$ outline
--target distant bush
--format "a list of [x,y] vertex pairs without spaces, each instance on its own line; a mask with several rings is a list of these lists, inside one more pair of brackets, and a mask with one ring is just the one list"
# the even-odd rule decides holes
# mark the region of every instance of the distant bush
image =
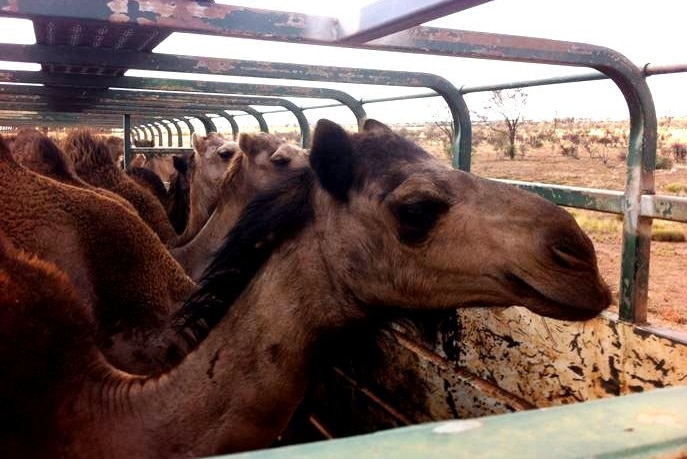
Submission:
[[685,242],[687,239],[682,231],[674,229],[657,229],[652,231],[651,241],[670,242]]
[[673,154],[674,160],[684,162],[687,160],[687,145],[685,144],[676,142],[671,145],[671,149]]
[[656,159],[656,169],[670,170],[673,166],[673,162],[671,158],[666,156],[658,156]]
[[687,184],[677,183],[671,183],[667,185],[666,184],[665,189],[666,191],[677,194],[687,194]]

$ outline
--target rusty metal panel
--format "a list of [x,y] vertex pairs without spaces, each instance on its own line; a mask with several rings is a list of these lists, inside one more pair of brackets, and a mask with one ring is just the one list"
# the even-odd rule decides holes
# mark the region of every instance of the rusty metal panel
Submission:
[[681,339],[669,339],[608,317],[600,317],[584,323],[565,322],[542,318],[522,308],[511,308],[496,312],[480,309],[461,311],[458,364],[476,375],[496,384],[503,389],[540,407],[564,403],[569,403],[687,383],[687,335]]

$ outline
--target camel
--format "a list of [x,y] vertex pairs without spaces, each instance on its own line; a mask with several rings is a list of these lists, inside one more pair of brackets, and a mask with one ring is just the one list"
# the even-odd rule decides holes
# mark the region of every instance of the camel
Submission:
[[[297,169],[250,202],[211,264],[200,288],[173,318],[176,346],[194,349],[162,375],[133,376],[111,368],[90,337],[88,309],[80,306],[58,275],[52,292],[49,278],[35,291],[28,285],[2,290],[0,324],[13,324],[2,329],[0,339],[9,355],[1,355],[3,368],[11,368],[4,384],[16,390],[15,398],[27,402],[14,412],[2,411],[6,418],[22,420],[13,430],[0,432],[0,447],[21,457],[186,458],[266,447],[279,435],[304,395],[313,371],[335,340],[339,332],[366,321],[370,314],[397,308],[429,310],[520,304],[543,316],[567,320],[588,320],[610,304],[610,292],[599,276],[593,245],[568,213],[548,201],[518,189],[448,168],[417,146],[378,122],[368,119],[361,134],[350,134],[331,121],[320,120],[316,126],[310,157],[311,168]],[[22,276],[20,260],[1,260],[2,278],[32,283],[40,272]],[[14,359],[14,342],[26,343],[39,359]],[[42,391],[43,373],[48,373],[49,390]],[[21,377],[40,386],[22,385]],[[24,321],[40,334],[25,329]]]
[[131,167],[126,170],[126,174],[141,187],[149,191],[152,195],[156,197],[165,210],[166,210],[169,205],[169,199],[167,190],[162,180],[153,170],[143,167]]
[[[54,263],[68,275],[86,306],[93,309],[99,328],[98,335],[99,343],[113,363],[127,370],[148,373],[151,367],[149,353],[148,332],[165,323],[170,313],[179,308],[195,288],[195,284],[188,278],[157,236],[136,213],[113,199],[106,198],[90,190],[67,185],[37,174],[19,165],[0,141],[0,216],[0,230],[19,248],[26,250]],[[80,133],[81,147],[98,152],[103,143],[88,133]]]
[[209,264],[214,253],[220,246],[228,228],[232,228],[244,208],[252,197],[267,189],[282,175],[296,169],[308,166],[308,159],[304,150],[292,144],[284,143],[274,135],[265,133],[253,134],[241,133],[239,140],[239,150],[234,155],[219,189],[219,196],[215,209],[205,224],[192,240],[183,246],[170,249],[171,253],[194,281],[198,282]]
[[49,137],[34,129],[22,129],[17,134],[11,148],[12,154],[19,164],[37,173],[66,184],[94,191],[104,196],[114,200],[135,212],[135,210],[131,204],[119,195],[103,188],[94,187],[83,180],[77,175],[70,160]]
[[184,156],[174,155],[172,158],[175,171],[170,178],[168,193],[168,199],[167,214],[177,234],[182,234],[185,229],[188,222],[190,203],[190,185],[188,179],[188,158]]
[[91,134],[87,131],[79,129],[70,132],[64,142],[64,151],[74,164],[78,175],[91,185],[104,188],[116,193],[128,200],[136,209],[141,217],[155,232],[164,243],[176,235],[163,207],[151,193],[139,186],[120,169],[112,160],[103,142],[90,142]]
[[229,163],[234,155],[239,150],[236,142],[224,138],[221,133],[211,132],[206,136],[202,136],[196,133],[192,135],[193,154],[189,157],[187,175],[189,184],[189,198],[190,204],[188,221],[184,232],[172,242],[169,246],[176,247],[187,244],[202,227],[213,212],[219,196],[219,188]]

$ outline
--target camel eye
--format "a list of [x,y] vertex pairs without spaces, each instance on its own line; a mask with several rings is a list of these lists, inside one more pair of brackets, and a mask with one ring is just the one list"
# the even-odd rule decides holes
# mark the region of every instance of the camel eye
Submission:
[[434,198],[406,201],[395,206],[394,213],[399,222],[399,236],[402,242],[409,244],[418,244],[424,241],[430,231],[435,225],[440,216],[448,210],[449,204],[442,200]]
[[234,154],[234,150],[226,149],[218,149],[217,152],[218,156],[223,160],[227,161],[231,159]]
[[288,165],[291,161],[291,158],[288,157],[283,155],[279,155],[277,156],[272,156],[270,159],[273,164],[277,166],[284,166]]

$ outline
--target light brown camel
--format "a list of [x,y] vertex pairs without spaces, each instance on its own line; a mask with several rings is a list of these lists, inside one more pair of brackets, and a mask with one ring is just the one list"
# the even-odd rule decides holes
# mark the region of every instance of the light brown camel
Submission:
[[188,222],[183,233],[172,242],[170,246],[177,247],[185,244],[192,239],[205,223],[212,213],[216,205],[219,194],[220,185],[225,174],[229,163],[234,155],[238,150],[238,144],[231,140],[226,139],[223,135],[215,132],[211,132],[204,137],[196,133],[192,134],[192,145],[194,152],[189,158],[187,175],[189,183],[189,196],[190,204]]
[[[132,371],[148,371],[149,366],[147,353],[150,348],[147,333],[164,323],[170,312],[178,309],[195,287],[156,235],[133,210],[129,210],[117,202],[89,190],[67,185],[34,173],[16,163],[4,144],[0,142],[0,229],[16,246],[57,264],[72,280],[84,304],[93,310],[99,326],[99,343],[113,362]],[[93,136],[81,133],[81,141],[84,148],[97,151],[99,141]]]
[[254,196],[266,190],[282,175],[289,173],[294,169],[308,167],[308,159],[306,151],[292,144],[283,143],[279,138],[267,133],[251,134],[242,133],[239,139],[239,150],[235,154],[220,186],[218,202],[212,214],[201,230],[187,244],[169,250],[193,280],[197,282],[211,261],[214,253],[220,246],[229,228],[233,227],[243,209]]
[[[202,456],[268,446],[281,432],[304,395],[311,375],[336,333],[366,318],[370,312],[395,307],[431,310],[473,306],[521,304],[544,316],[581,321],[595,316],[610,303],[610,292],[599,276],[593,246],[568,213],[545,200],[512,187],[451,170],[413,144],[370,120],[362,133],[350,135],[334,123],[323,120],[316,127],[310,158],[312,169],[302,169],[250,203],[213,262],[199,290],[177,316],[179,344],[196,348],[162,376],[135,377],[109,368],[88,336],[88,311],[73,304],[74,295],[57,284],[61,296],[47,292],[42,303],[28,287],[4,302],[2,323],[14,324],[0,333],[0,340],[28,343],[47,359],[45,366],[9,359],[2,367],[29,365],[27,381],[43,381],[41,371],[51,371],[50,391],[33,393],[30,386],[16,398],[31,401],[20,413],[24,422],[0,437],[4,449],[14,447],[22,457],[177,458]],[[24,321],[41,328],[40,341],[26,339]],[[24,441],[33,431],[47,434],[38,441]],[[71,312],[61,316],[53,311],[61,307]],[[17,303],[37,306],[18,308]]]
[[19,164],[37,173],[66,184],[94,191],[118,202],[132,211],[136,212],[133,206],[126,199],[111,191],[93,186],[81,179],[76,173],[70,160],[51,139],[44,134],[34,129],[23,129],[18,132],[11,148],[12,154]]
[[77,174],[84,180],[94,186],[104,188],[116,193],[128,200],[136,209],[141,217],[153,230],[163,242],[167,242],[176,234],[160,202],[148,191],[139,186],[120,169],[112,160],[103,142],[91,142],[92,134],[86,130],[78,129],[70,132],[64,141],[64,151],[74,164]]

